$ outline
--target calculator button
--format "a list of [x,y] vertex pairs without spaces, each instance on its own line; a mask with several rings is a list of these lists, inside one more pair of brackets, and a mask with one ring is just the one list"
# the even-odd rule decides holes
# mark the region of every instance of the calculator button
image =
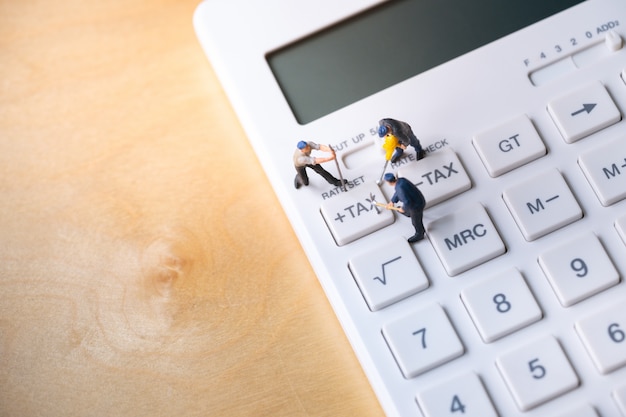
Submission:
[[380,229],[394,222],[393,213],[389,210],[377,210],[370,196],[374,196],[374,201],[384,201],[383,192],[374,184],[366,183],[323,202],[321,206],[321,213],[338,246],[342,246]]
[[620,113],[604,86],[599,82],[595,82],[583,88],[551,101],[548,105],[548,111],[559,131],[567,143],[572,143],[584,137],[592,134],[619,121],[621,117]]
[[620,218],[615,222],[615,226],[620,236],[625,244],[626,244],[626,216],[624,216]]
[[461,291],[461,298],[483,340],[489,343],[541,319],[543,314],[520,272],[515,269],[510,269],[482,282],[473,285]]
[[623,304],[619,304],[581,320],[575,323],[575,328],[592,360],[601,374],[606,374],[626,365],[626,309],[624,309]]
[[598,415],[594,408],[589,405],[579,407],[554,417],[598,417]]
[[560,302],[564,307],[568,307],[619,283],[619,274],[597,237],[592,233],[587,233],[540,255],[538,261]]
[[369,307],[373,311],[379,310],[407,297],[425,289],[429,286],[429,282],[409,244],[404,239],[398,238],[372,250],[361,254],[349,260],[349,267]]
[[429,239],[448,274],[452,276],[456,275],[496,257],[504,253],[506,248],[489,216],[483,206],[478,203],[472,203],[463,209],[440,218],[429,223],[427,229]]
[[463,354],[464,348],[442,307],[436,303],[405,317],[389,323],[383,326],[382,332],[405,378],[412,378],[431,369],[443,364]]
[[613,397],[617,405],[623,416],[626,416],[626,385],[624,385],[614,391],[613,393]]
[[488,172],[492,177],[496,177],[525,164],[546,154],[546,148],[529,118],[523,115],[510,121],[475,135],[473,139],[473,143]]
[[522,233],[527,241],[532,241],[577,220],[582,217],[582,211],[564,179],[555,168],[540,175],[508,189],[503,192],[504,200]]
[[398,176],[406,178],[415,184],[424,195],[426,202],[426,208],[448,199],[471,188],[471,181],[463,166],[461,164],[455,152],[450,149],[445,149],[430,154],[424,159],[401,166],[398,170]]
[[496,364],[508,388],[520,410],[527,411],[575,388],[579,385],[579,380],[557,340],[553,337],[549,336],[510,352],[496,359]]
[[422,391],[417,394],[417,399],[420,407],[425,417],[455,417],[459,415],[466,417],[497,417],[497,414],[487,393],[479,377],[473,373],[468,373],[446,382]]
[[588,181],[591,185],[602,205],[608,206],[626,198],[626,137],[622,139],[585,153],[579,159],[579,164]]

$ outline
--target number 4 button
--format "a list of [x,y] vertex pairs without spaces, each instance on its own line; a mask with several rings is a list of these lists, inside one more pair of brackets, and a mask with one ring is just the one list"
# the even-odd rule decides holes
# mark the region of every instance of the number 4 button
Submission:
[[548,336],[533,343],[519,348],[496,359],[496,364],[499,371],[520,410],[527,411],[575,388],[579,385],[579,380],[557,340],[553,336]]
[[416,397],[425,417],[463,416],[464,417],[498,417],[496,413],[489,397],[477,375],[473,373],[468,373],[449,381],[420,392]]

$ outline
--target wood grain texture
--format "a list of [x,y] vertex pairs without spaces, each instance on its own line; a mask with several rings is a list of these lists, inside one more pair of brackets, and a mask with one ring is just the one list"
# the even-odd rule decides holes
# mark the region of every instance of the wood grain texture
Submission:
[[0,345],[0,417],[57,416],[379,416],[383,415],[338,323],[193,33],[191,17],[198,0],[0,1]]

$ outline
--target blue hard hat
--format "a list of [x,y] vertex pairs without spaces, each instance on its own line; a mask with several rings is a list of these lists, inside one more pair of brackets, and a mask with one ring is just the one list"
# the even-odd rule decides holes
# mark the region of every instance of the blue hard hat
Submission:
[[307,147],[305,146],[308,146],[308,143],[305,141],[299,141],[297,144],[297,148],[301,150]]
[[395,175],[392,173],[386,173],[384,176],[384,180],[387,181],[395,181],[396,179]]
[[378,134],[380,138],[384,137],[387,133],[387,126],[383,125],[380,125],[378,129]]

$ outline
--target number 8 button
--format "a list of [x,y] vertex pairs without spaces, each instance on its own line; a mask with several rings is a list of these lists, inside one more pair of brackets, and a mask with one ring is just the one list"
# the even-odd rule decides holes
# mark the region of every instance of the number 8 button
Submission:
[[461,293],[461,298],[483,340],[489,343],[541,319],[542,312],[522,276],[516,269],[509,269],[493,277],[464,289]]

